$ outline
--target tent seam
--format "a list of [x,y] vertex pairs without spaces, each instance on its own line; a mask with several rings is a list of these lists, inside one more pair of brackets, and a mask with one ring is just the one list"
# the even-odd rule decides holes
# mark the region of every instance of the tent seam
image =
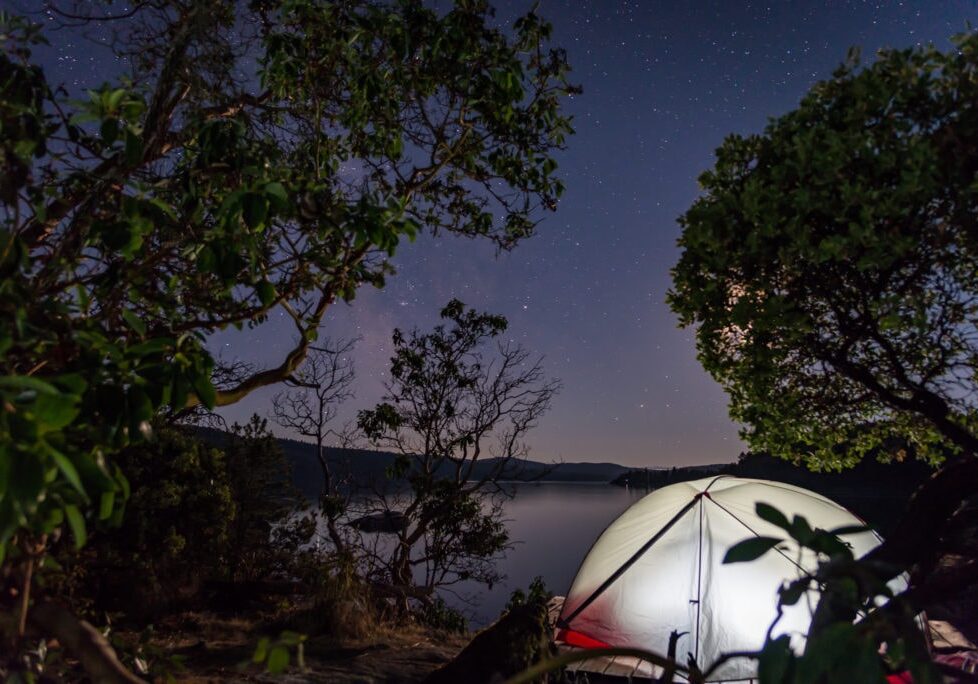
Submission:
[[[711,498],[709,499],[722,510],[729,515],[743,526],[756,537],[760,537],[761,535],[721,504]],[[815,579],[813,575],[796,561],[775,546],[774,545],[773,549],[780,555],[787,560],[810,579]]]
[[589,596],[576,608],[572,611],[569,616],[558,621],[558,625],[565,628],[601,595],[618,579],[667,532],[680,519],[693,508],[702,495],[700,493],[695,496],[667,522],[641,547],[616,570]]

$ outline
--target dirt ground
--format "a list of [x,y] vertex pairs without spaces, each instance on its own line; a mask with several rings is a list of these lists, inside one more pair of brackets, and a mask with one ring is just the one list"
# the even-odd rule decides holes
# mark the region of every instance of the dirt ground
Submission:
[[[297,668],[294,657],[286,674],[273,677],[262,673],[262,668],[250,662],[256,645],[265,632],[274,638],[274,631],[261,630],[262,621],[202,612],[175,615],[158,626],[152,638],[142,649],[141,656],[156,681],[165,681],[167,672],[179,682],[207,683],[275,681],[280,683],[335,682],[346,684],[402,683],[420,682],[430,673],[453,658],[467,643],[471,635],[439,632],[415,626],[383,630],[365,638],[339,640],[324,636],[308,638],[303,647],[305,668]],[[120,655],[127,660],[126,652],[134,653],[138,634],[120,634],[120,641],[130,644]]]
[[[297,667],[294,658],[285,675],[272,676],[264,673],[262,667],[250,661],[261,636],[274,637],[284,629],[281,610],[267,610],[267,606],[244,616],[200,611],[182,613],[168,617],[155,626],[152,636],[139,647],[140,634],[123,630],[115,634],[120,656],[126,665],[138,671],[141,663],[149,667],[149,674],[142,670],[144,676],[158,682],[169,681],[204,683],[247,682],[273,682],[295,684],[302,682],[336,682],[342,684],[416,683],[424,680],[429,674],[454,658],[469,642],[473,635],[441,632],[413,624],[399,627],[377,626],[367,636],[339,638],[327,636],[312,636],[303,644],[304,667]],[[978,589],[973,588],[953,604],[935,609],[930,617],[949,621],[972,641],[978,640],[978,618],[974,609],[978,602]]]

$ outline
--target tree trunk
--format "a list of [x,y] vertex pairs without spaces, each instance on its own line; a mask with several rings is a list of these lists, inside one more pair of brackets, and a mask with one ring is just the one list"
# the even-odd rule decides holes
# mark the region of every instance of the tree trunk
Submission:
[[[411,547],[402,543],[396,552],[392,561],[391,570],[391,582],[393,586],[414,586],[410,563],[410,551]],[[409,604],[407,595],[402,595],[397,601],[398,612],[403,615],[409,613]]]
[[322,442],[323,438],[322,435],[317,435],[317,457],[321,466],[323,477],[323,481],[322,496],[331,496],[333,492],[331,473],[329,465],[325,454],[325,450]]
[[[863,560],[882,562],[893,568],[884,579],[891,579],[903,572],[909,572],[911,576],[909,596],[916,598],[932,594],[927,582],[942,554],[944,538],[952,518],[965,501],[978,492],[978,457],[967,455],[949,461],[920,486],[911,498],[898,526],[883,543],[865,556]],[[837,621],[851,621],[855,616],[846,600],[840,601],[838,596],[823,595],[817,605],[809,632],[810,639],[823,628]],[[945,598],[956,585],[951,583],[941,589]],[[916,610],[923,609],[924,605],[915,605]]]
[[881,545],[868,554],[867,558],[894,564],[904,570],[913,570],[914,584],[919,583],[933,568],[940,557],[944,535],[948,522],[964,501],[978,492],[978,458],[967,454],[948,462],[919,487],[910,500],[905,513],[897,527]]

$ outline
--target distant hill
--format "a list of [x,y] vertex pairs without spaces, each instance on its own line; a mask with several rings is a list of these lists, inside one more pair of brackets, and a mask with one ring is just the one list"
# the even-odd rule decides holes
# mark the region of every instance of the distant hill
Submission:
[[[536,461],[526,460],[511,463],[500,479],[508,481],[580,482],[608,483],[628,471],[628,467],[612,463],[564,463],[550,464]],[[389,452],[361,449],[351,449],[327,447],[326,452],[331,469],[338,480],[345,480],[364,485],[384,480],[386,468],[392,465],[397,455]],[[313,444],[292,439],[278,438],[278,442],[291,466],[293,481],[306,498],[314,500],[318,497],[322,475]],[[224,446],[229,434],[219,429],[201,427],[196,429],[201,439],[216,446]],[[477,479],[484,476],[499,464],[497,458],[477,462],[472,477]]]
[[763,454],[745,454],[738,463],[667,469],[633,469],[619,476],[612,482],[616,485],[655,489],[669,484],[723,474],[784,482],[817,492],[841,504],[868,522],[885,535],[899,518],[913,492],[933,471],[925,464],[916,460],[883,464],[871,459],[864,460],[851,469],[836,473],[814,473],[803,467]]
[[651,468],[631,469],[612,480],[611,484],[622,486],[638,487],[652,490],[675,483],[704,478],[714,475],[727,473],[733,464],[726,463],[724,464],[713,464],[667,468]]
[[[932,471],[927,465],[913,459],[901,463],[881,464],[871,459],[863,461],[853,468],[839,473],[814,473],[801,466],[762,454],[745,454],[737,463],[713,464],[665,469],[633,469],[618,464],[584,462],[551,464],[529,460],[512,463],[501,479],[509,481],[578,482],[608,483],[652,490],[675,483],[724,474],[784,482],[812,490],[839,502],[874,526],[885,535],[899,517],[911,495]],[[326,447],[327,458],[337,479],[368,486],[386,479],[385,471],[395,460],[396,454],[383,451]],[[291,466],[293,481],[301,493],[312,502],[318,498],[322,477],[313,444],[292,439],[278,438],[278,442]],[[216,446],[224,446],[229,434],[217,429],[200,427],[196,429],[203,440]],[[478,463],[473,473],[474,478],[482,477],[499,462],[494,459],[487,459]]]

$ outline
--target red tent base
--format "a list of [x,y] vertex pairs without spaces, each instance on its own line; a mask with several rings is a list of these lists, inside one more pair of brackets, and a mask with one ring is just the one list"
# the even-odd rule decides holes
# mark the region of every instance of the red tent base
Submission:
[[571,646],[587,649],[602,648],[610,648],[609,644],[593,638],[585,634],[569,629],[560,629],[557,633],[555,639]]

